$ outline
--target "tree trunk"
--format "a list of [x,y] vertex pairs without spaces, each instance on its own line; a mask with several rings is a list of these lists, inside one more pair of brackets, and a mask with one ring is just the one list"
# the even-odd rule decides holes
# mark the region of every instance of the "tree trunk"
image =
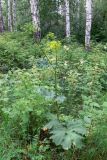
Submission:
[[3,20],[2,9],[2,4],[1,0],[0,1],[0,32],[3,32],[4,30]]
[[79,30],[79,26],[80,14],[80,0],[77,0],[77,4],[76,5],[77,9],[76,16],[76,31],[78,34]]
[[90,51],[90,45],[91,33],[92,19],[92,0],[86,0],[86,23],[85,36],[85,49],[88,51]]
[[12,5],[11,0],[8,0],[8,31],[12,32],[12,16],[11,9]]
[[17,31],[16,20],[16,0],[13,0],[12,7],[12,11],[13,21],[13,25],[14,31]]
[[31,9],[32,19],[33,24],[35,32],[34,30],[34,34],[35,40],[40,41],[41,35],[40,22],[39,10],[38,6],[39,8],[39,4],[38,0],[30,0]]
[[70,36],[70,11],[69,4],[69,0],[64,0],[65,6],[65,11],[66,25],[66,37],[69,38]]

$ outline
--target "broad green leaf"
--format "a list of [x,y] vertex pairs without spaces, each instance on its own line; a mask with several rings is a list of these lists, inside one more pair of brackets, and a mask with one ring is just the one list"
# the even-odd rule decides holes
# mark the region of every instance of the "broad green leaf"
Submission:
[[65,135],[62,143],[61,144],[63,148],[63,149],[67,150],[71,148],[72,141],[70,140],[72,140],[71,136],[67,134],[68,135]]
[[59,129],[61,130],[55,130],[50,133],[54,134],[50,137],[56,145],[61,145],[63,141],[63,140],[65,137],[66,129],[64,128]]
[[55,120],[50,121],[49,123],[44,126],[44,128],[52,129],[54,127],[60,127],[61,125],[58,120],[55,119]]
[[86,116],[84,118],[85,123],[90,124],[91,124],[91,118],[90,118]]

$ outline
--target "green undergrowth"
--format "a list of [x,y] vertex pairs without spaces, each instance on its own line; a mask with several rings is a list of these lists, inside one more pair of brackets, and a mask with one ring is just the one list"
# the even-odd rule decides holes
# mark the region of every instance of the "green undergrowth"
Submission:
[[29,36],[24,32],[20,33],[7,33],[0,36],[0,115],[0,160],[68,160],[73,160],[77,159],[84,160],[106,160],[107,150],[107,138],[106,134],[107,130],[107,56],[106,44],[102,44],[92,43],[93,49],[89,54],[84,50],[84,46],[70,40],[57,40],[54,34],[50,33],[38,44]]
[[25,34],[27,33],[23,32],[18,32],[20,33],[5,33],[4,35],[0,35],[0,56],[1,54],[0,63],[0,70],[5,73],[9,70],[13,68],[17,69],[18,68],[30,68],[32,65],[32,60],[34,57],[38,57],[42,55],[43,54],[42,51],[41,46],[37,46],[39,45],[35,43],[35,41],[31,38],[32,37]]

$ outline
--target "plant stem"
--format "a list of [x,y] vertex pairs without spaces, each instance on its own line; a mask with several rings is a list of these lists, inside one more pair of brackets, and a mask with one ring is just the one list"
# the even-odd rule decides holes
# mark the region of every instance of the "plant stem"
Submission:
[[57,71],[58,63],[57,50],[56,52],[56,57],[55,70],[55,102],[56,110],[57,118],[59,118],[59,109],[57,99],[58,93],[57,82],[58,84],[57,79]]

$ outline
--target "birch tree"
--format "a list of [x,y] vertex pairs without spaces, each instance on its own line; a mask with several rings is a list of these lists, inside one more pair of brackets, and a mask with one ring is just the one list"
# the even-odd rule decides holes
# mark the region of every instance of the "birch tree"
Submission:
[[12,3],[11,2],[13,1],[9,0],[8,1],[8,31],[12,32],[12,15],[11,11]]
[[14,31],[17,31],[16,24],[16,0],[13,0],[12,5],[12,13],[13,21],[13,25]]
[[0,32],[3,32],[4,30],[3,20],[2,9],[2,1],[0,0]]
[[91,33],[92,19],[92,0],[86,0],[86,7],[85,5],[86,9],[86,23],[85,36],[85,47],[88,52],[90,49],[90,45]]
[[38,9],[39,5],[39,1],[37,0],[30,0],[31,9],[32,19],[34,30],[34,35],[36,40],[39,41],[41,37],[41,32],[40,25],[40,21],[39,8]]
[[70,11],[69,4],[69,0],[64,0],[65,6],[65,12],[66,26],[66,37],[70,37]]

